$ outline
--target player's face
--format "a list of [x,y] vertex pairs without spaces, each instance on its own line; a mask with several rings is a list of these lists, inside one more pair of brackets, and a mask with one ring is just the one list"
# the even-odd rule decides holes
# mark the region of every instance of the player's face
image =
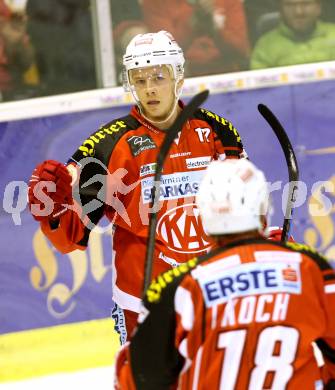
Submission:
[[145,115],[148,119],[152,119],[154,121],[161,121],[168,117],[173,109],[175,109],[175,86],[176,82],[173,77],[172,69],[167,65],[162,65],[158,66],[155,66],[138,69],[134,69],[129,71],[130,84],[135,90]]
[[315,24],[321,13],[321,3],[317,0],[282,0],[281,4],[282,8],[282,16],[285,23],[293,30],[299,33],[306,33],[314,29]]

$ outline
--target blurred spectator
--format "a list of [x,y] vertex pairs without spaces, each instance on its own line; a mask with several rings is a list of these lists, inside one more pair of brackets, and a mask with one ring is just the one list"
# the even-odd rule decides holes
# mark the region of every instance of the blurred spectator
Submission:
[[184,50],[189,65],[186,69],[186,76],[194,76],[236,71],[247,68],[249,59],[249,46],[246,21],[242,0],[142,0],[144,20],[150,31],[168,30],[174,36]]
[[95,88],[96,84],[94,56],[93,36],[89,0],[28,0],[27,11],[29,17],[28,24],[28,30],[35,48],[38,67],[41,79],[41,86],[40,95],[47,95],[80,91]]
[[27,16],[25,12],[26,1],[8,1],[0,0],[0,88],[2,100],[10,100],[26,98],[33,95],[33,87],[37,85],[39,81],[38,73],[34,61],[34,50],[26,30],[27,22]]
[[123,55],[125,53],[127,45],[134,36],[138,34],[143,34],[149,32],[149,31],[143,20],[142,8],[138,0],[127,0],[123,1],[117,0],[110,0],[113,30],[115,57],[119,85],[122,83]]
[[322,2],[322,12],[321,19],[325,21],[335,23],[335,7],[334,0],[321,0]]
[[[277,16],[277,23],[273,23],[278,25],[278,17],[279,13],[278,0],[244,0],[244,5],[247,22],[249,33],[249,39],[252,46],[253,47],[260,35],[268,30],[268,26],[270,26],[272,20],[274,20]],[[272,28],[276,27],[273,24]]]
[[[252,48],[260,36],[264,33],[276,27],[280,21],[280,14],[279,9],[280,1],[276,0],[244,0],[244,5],[249,33],[249,37]],[[321,0],[322,9],[321,20],[328,22],[335,23],[335,13],[334,0]]]
[[280,4],[280,13],[281,19],[279,25],[274,29],[264,34],[257,42],[253,51],[251,59],[251,69],[256,69],[297,64],[334,60],[335,58],[335,24],[331,23],[327,23],[320,20],[321,10],[321,0],[279,0]]

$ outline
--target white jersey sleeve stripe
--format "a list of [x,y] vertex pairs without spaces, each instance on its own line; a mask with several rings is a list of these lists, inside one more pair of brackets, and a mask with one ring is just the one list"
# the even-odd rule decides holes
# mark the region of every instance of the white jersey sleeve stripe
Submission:
[[203,346],[201,346],[198,351],[196,357],[195,367],[193,381],[192,390],[197,390],[198,388],[199,377],[200,373],[200,369],[201,365],[202,357]]
[[179,286],[176,291],[175,297],[174,299],[175,311],[180,315],[181,319],[181,323],[184,329],[188,331],[192,329],[194,322],[194,307],[192,299],[190,292],[183,287]]
[[325,293],[327,294],[331,293],[335,293],[335,284],[329,284],[331,285],[326,285],[325,288]]

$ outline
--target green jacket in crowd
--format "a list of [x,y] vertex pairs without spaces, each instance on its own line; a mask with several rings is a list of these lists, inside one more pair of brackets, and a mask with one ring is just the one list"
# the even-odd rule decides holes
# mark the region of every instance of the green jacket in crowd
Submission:
[[316,28],[312,35],[306,40],[297,40],[293,31],[283,23],[280,23],[278,27],[263,35],[257,42],[252,53],[250,68],[257,69],[298,64],[335,60],[335,24],[318,21]]

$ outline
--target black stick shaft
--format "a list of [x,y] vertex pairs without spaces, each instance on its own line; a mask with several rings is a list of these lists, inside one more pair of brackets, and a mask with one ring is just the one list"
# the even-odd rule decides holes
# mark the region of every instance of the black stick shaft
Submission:
[[172,144],[178,133],[182,128],[185,122],[192,116],[194,112],[207,98],[209,94],[208,90],[205,90],[194,96],[190,102],[186,105],[170,128],[166,131],[166,135],[159,151],[156,163],[156,170],[154,178],[154,187],[152,203],[152,211],[149,220],[149,226],[145,264],[145,269],[143,291],[143,296],[149,285],[152,278],[152,271],[155,245],[155,241],[157,222],[157,216],[160,194],[160,187],[162,171],[164,162]]
[[298,188],[299,172],[297,161],[292,145],[288,136],[282,125],[272,111],[266,106],[262,104],[258,104],[258,109],[261,114],[270,126],[274,132],[280,144],[284,154],[288,170],[289,182],[289,188],[287,201],[282,233],[281,240],[282,242],[286,242],[288,238],[290,230],[295,199],[295,194]]

